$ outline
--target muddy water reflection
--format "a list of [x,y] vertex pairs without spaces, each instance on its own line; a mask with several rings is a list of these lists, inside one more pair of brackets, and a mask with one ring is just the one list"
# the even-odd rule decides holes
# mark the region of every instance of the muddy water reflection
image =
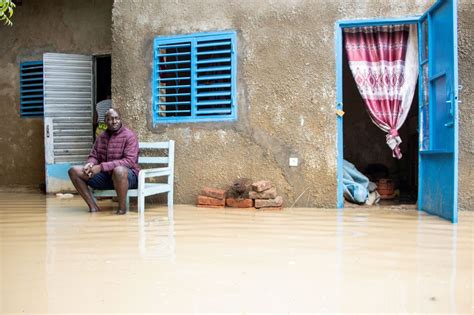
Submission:
[[379,312],[472,313],[472,229],[474,213],[461,213],[459,225],[453,225],[438,218],[414,211],[386,209],[349,209],[345,211],[310,209],[293,209],[280,212],[251,212],[238,210],[202,209],[176,205],[174,222],[168,221],[165,207],[151,207],[142,218],[135,211],[125,216],[115,216],[110,201],[101,202],[106,211],[89,215],[79,197],[64,200],[32,194],[0,194],[1,262],[1,313],[34,312],[74,312],[85,313],[108,312],[281,312]]

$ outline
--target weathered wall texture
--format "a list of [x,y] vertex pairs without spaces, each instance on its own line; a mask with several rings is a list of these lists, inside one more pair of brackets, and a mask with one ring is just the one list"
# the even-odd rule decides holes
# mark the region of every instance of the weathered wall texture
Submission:
[[474,175],[473,171],[474,167],[474,130],[473,126],[474,116],[474,112],[472,104],[474,99],[474,75],[474,63],[473,59],[474,51],[474,1],[464,0],[458,4],[458,29],[459,83],[463,88],[458,95],[461,102],[459,105],[459,179],[458,183],[459,187],[459,208],[462,210],[469,210],[474,211]]
[[[210,0],[205,1],[179,0],[148,1],[144,0],[128,1],[115,0],[113,11],[113,103],[122,110],[124,121],[136,130],[143,141],[176,139],[176,203],[193,203],[197,194],[202,186],[224,187],[239,177],[272,180],[285,199],[285,205],[307,206],[334,207],[336,203],[336,117],[334,112],[336,99],[335,64],[335,21],[342,19],[355,19],[411,16],[420,14],[430,7],[433,1],[346,1],[285,0],[265,1],[244,0],[236,1]],[[234,29],[238,35],[238,94],[239,120],[233,123],[174,124],[152,129],[150,116],[152,95],[151,86],[152,52],[153,38],[158,35],[185,34]],[[473,181],[469,166],[472,166],[472,126],[467,126],[473,118],[471,112],[461,108],[461,162],[460,173],[467,173],[461,177],[461,207],[466,208],[472,200],[472,190],[466,191],[468,183]],[[459,74],[464,87],[463,96],[472,96],[470,85],[472,44],[468,39],[472,24],[472,9],[468,3],[460,3],[460,68],[465,67]],[[288,157],[300,158],[300,165],[295,168],[288,167]]]
[[90,0],[86,1],[50,0],[36,0],[34,1],[23,1],[23,5],[16,8],[13,17],[14,26],[8,27],[0,24],[0,109],[2,120],[0,127],[0,186],[26,186],[37,187],[44,183],[44,155],[43,122],[42,118],[20,118],[19,109],[19,66],[22,61],[41,60],[43,53],[48,52],[77,53],[81,54],[110,53],[111,49],[111,18],[112,0]]

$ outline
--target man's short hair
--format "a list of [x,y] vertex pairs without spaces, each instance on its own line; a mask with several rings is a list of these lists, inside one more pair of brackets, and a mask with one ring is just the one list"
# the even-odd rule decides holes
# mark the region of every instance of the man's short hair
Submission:
[[113,108],[111,108],[107,110],[104,115],[104,120],[113,112],[117,113],[120,118],[121,118],[121,114],[120,113],[117,109]]

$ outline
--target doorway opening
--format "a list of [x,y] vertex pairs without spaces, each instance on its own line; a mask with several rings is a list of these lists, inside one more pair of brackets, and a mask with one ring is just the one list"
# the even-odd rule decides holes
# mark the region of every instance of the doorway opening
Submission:
[[[359,91],[349,65],[344,43],[344,36],[342,31],[342,66],[341,87],[344,115],[341,119],[342,127],[343,159],[351,164],[371,182],[377,185],[376,190],[374,185],[369,185],[368,199],[364,205],[413,205],[408,207],[415,209],[418,195],[418,159],[419,137],[419,105],[418,82],[408,114],[404,123],[398,131],[401,140],[400,149],[403,155],[401,159],[397,159],[392,156],[392,151],[386,143],[386,133],[373,123],[369,115],[367,107]],[[361,204],[360,202],[347,202],[352,198],[345,198],[344,206],[351,206]],[[369,193],[375,189],[376,193]]]
[[94,140],[96,135],[96,130],[98,123],[103,122],[102,115],[97,113],[97,104],[108,99],[111,99],[111,55],[95,55],[94,58],[94,91],[93,114],[94,117],[93,122]]

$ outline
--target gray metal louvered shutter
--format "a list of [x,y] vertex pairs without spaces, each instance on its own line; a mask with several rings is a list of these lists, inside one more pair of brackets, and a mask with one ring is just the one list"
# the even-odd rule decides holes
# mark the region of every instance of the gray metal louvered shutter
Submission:
[[63,163],[82,164],[87,158],[92,146],[93,140],[92,115],[93,105],[93,87],[92,56],[69,54],[48,53],[43,55],[44,69],[44,107],[46,164],[52,164]]

